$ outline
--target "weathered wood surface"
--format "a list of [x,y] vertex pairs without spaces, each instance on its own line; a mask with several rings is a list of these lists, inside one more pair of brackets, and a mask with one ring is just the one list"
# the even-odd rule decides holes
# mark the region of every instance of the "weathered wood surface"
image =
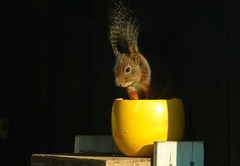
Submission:
[[76,135],[75,138],[74,149],[74,153],[83,153],[87,152],[102,153],[106,153],[121,154],[121,153],[116,146],[112,137],[112,135]]
[[33,154],[31,158],[31,166],[87,166],[136,166],[151,166],[152,161],[151,158],[146,158],[126,157],[112,157],[104,156],[106,157],[98,156],[88,156],[68,155],[63,155],[43,154]]
[[204,166],[204,143],[201,141],[160,141],[154,143],[154,145],[153,166],[165,166],[169,165],[176,166],[195,166]]

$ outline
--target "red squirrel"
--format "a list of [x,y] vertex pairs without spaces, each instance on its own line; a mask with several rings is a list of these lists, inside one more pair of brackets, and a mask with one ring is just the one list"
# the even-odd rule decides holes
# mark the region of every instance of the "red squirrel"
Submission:
[[125,88],[131,100],[144,99],[148,99],[149,94],[149,90],[151,79],[151,70],[148,62],[144,56],[140,52],[138,46],[138,37],[140,29],[139,25],[133,15],[132,11],[124,5],[122,1],[115,1],[113,3],[113,7],[108,10],[109,32],[108,36],[114,53],[116,57],[116,61],[115,63],[114,70],[115,82],[116,86]]

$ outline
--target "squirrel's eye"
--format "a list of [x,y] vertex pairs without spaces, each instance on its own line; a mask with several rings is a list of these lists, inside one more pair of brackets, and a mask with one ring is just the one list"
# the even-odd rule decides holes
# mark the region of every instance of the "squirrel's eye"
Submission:
[[126,72],[129,72],[130,70],[130,68],[128,66],[126,69]]

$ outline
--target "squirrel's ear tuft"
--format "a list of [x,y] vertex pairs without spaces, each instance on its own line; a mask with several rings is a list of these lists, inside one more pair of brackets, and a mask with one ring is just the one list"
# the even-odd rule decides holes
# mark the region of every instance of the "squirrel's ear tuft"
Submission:
[[119,51],[118,51],[117,47],[112,47],[114,55],[117,56],[119,55]]
[[132,60],[138,64],[140,60],[140,57],[138,49],[135,45],[135,48],[134,46],[130,46],[129,49],[129,55]]

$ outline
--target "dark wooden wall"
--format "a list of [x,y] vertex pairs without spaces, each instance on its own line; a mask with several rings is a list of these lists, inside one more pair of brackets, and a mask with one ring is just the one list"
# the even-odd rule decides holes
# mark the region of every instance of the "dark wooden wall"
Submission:
[[[112,101],[117,97],[126,97],[125,90],[115,87],[112,72],[114,57],[107,38],[106,19],[106,1],[49,0],[27,0],[21,1],[9,0],[1,2],[1,42],[0,65],[0,92],[1,96],[0,117],[5,117],[9,119],[9,134],[7,139],[0,139],[0,165],[30,165],[30,155],[36,153],[73,153],[74,136],[78,134],[111,134],[110,117]],[[161,1],[153,0],[144,2],[131,0],[129,2],[142,27],[139,42],[140,48],[149,61],[153,72],[152,79],[154,92],[152,96],[173,97],[181,97],[184,101],[186,117],[186,128],[184,140],[201,140],[205,142],[205,165],[239,166],[240,144],[240,110],[239,98],[240,90],[240,2],[236,0],[205,0]]]

